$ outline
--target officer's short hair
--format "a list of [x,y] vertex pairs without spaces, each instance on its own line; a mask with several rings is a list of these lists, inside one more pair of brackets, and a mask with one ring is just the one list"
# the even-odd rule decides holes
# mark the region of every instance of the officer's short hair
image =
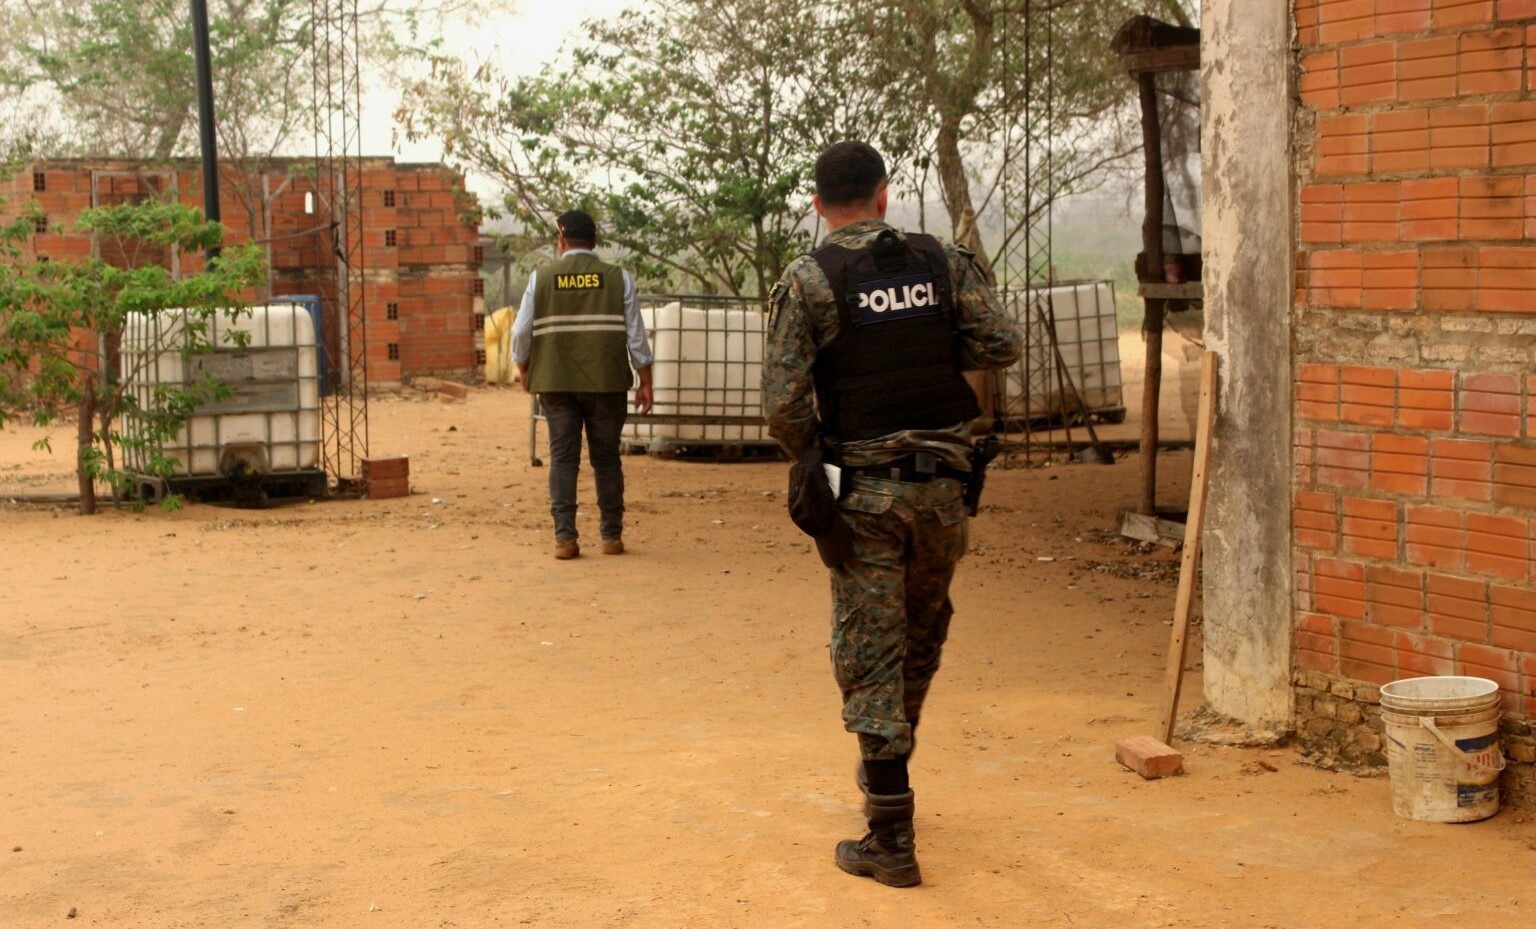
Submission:
[[595,222],[589,214],[580,210],[570,210],[560,215],[556,221],[557,228],[569,244],[576,246],[592,247],[596,244],[597,231]]
[[858,141],[841,141],[831,145],[821,152],[815,163],[814,174],[817,194],[823,204],[837,206],[867,201],[876,194],[887,177],[885,164],[880,154],[869,144]]

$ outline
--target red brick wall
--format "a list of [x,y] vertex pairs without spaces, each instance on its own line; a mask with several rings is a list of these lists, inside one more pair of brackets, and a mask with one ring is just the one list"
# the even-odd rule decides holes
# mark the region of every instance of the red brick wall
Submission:
[[1536,716],[1536,375],[1536,235],[1536,0],[1295,0],[1300,99],[1297,127],[1297,285],[1295,295],[1295,439],[1294,548],[1297,576],[1297,666],[1303,671],[1377,684],[1413,675],[1462,673],[1491,678],[1504,688],[1506,711]]
[[442,268],[478,268],[473,249],[478,239],[477,226],[463,222],[461,217],[475,206],[461,193],[462,179],[431,166],[402,166],[394,174],[395,194],[394,225],[396,246],[391,250],[399,267],[398,283],[400,364],[409,372],[467,372],[477,367],[474,340],[474,287],[478,274],[446,274]]
[[[469,374],[477,367],[473,320],[473,293],[479,270],[473,251],[478,236],[476,203],[463,189],[463,177],[437,164],[398,164],[387,158],[365,159],[363,175],[363,266],[369,382],[390,383],[421,374]],[[90,206],[92,170],[121,172],[97,185],[104,204],[139,193],[136,163],[64,161],[36,165],[18,172],[0,193],[11,198],[8,213],[34,199],[48,217],[49,232],[36,237],[37,252],[55,258],[87,258],[91,253],[91,237],[68,231],[79,213]],[[272,277],[269,285],[274,296],[321,293],[334,309],[334,294],[317,269],[334,253],[328,234],[316,233],[317,217],[305,213],[305,196],[315,188],[303,175],[287,178],[281,168],[268,175],[269,191],[281,191],[270,206]],[[250,179],[226,165],[219,201],[229,245],[251,240],[248,206],[233,186]],[[194,163],[144,170],[173,179],[180,203],[202,207],[201,171]],[[182,254],[178,262],[183,273],[198,273],[203,256]],[[338,324],[327,326],[328,348],[336,358]],[[46,190],[34,192],[34,171],[42,173]]]

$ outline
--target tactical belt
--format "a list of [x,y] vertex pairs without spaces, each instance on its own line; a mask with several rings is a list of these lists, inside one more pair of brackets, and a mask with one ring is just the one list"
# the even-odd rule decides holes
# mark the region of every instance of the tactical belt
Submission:
[[920,452],[884,464],[842,468],[845,475],[866,477],[908,483],[925,483],[935,479],[946,478],[966,482],[971,478],[971,472],[954,468],[937,460],[937,456],[929,452]]

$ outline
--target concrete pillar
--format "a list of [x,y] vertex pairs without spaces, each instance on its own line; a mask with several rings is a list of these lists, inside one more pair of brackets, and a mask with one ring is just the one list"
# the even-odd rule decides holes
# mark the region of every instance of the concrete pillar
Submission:
[[1287,729],[1292,711],[1293,576],[1291,542],[1292,414],[1290,319],[1294,258],[1292,118],[1293,114],[1292,14],[1288,0],[1207,0],[1202,6],[1202,190],[1206,345],[1220,355],[1219,402],[1204,545],[1204,697],[1211,708],[1257,728]]

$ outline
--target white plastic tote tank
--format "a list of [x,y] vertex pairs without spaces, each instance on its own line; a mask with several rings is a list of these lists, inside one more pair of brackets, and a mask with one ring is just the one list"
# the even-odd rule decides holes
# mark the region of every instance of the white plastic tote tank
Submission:
[[[1021,360],[1003,372],[1002,415],[1022,419],[1059,413],[1064,407],[1075,414],[1077,404],[1070,392],[1074,384],[1089,412],[1117,422],[1124,418],[1115,299],[1111,282],[1091,281],[1006,292],[1004,306],[1026,333],[1027,349]],[[1067,393],[1062,397],[1056,369],[1056,361],[1042,316],[1048,305],[1055,322],[1056,339],[1071,385],[1065,385]]]
[[655,306],[642,306],[641,313],[653,351],[653,416],[687,417],[688,422],[645,422],[631,416],[623,434],[625,440],[663,447],[667,445],[772,443],[762,419],[760,386],[764,343],[764,314],[756,308],[707,309],[683,306],[679,301]]
[[[149,408],[155,391],[162,386],[187,387],[210,376],[233,391],[229,397],[200,405],[177,435],[161,444],[159,453],[177,460],[171,480],[261,475],[268,476],[320,471],[321,437],[319,354],[313,320],[308,310],[298,303],[255,307],[233,319],[217,314],[208,323],[212,351],[187,353],[186,315],[181,311],[130,314],[122,337],[119,372],[141,407]],[[145,473],[153,450],[128,448],[123,452],[128,470]],[[240,348],[227,337],[236,331],[248,334],[248,343]],[[132,437],[140,426],[130,419],[124,423],[124,433]]]

